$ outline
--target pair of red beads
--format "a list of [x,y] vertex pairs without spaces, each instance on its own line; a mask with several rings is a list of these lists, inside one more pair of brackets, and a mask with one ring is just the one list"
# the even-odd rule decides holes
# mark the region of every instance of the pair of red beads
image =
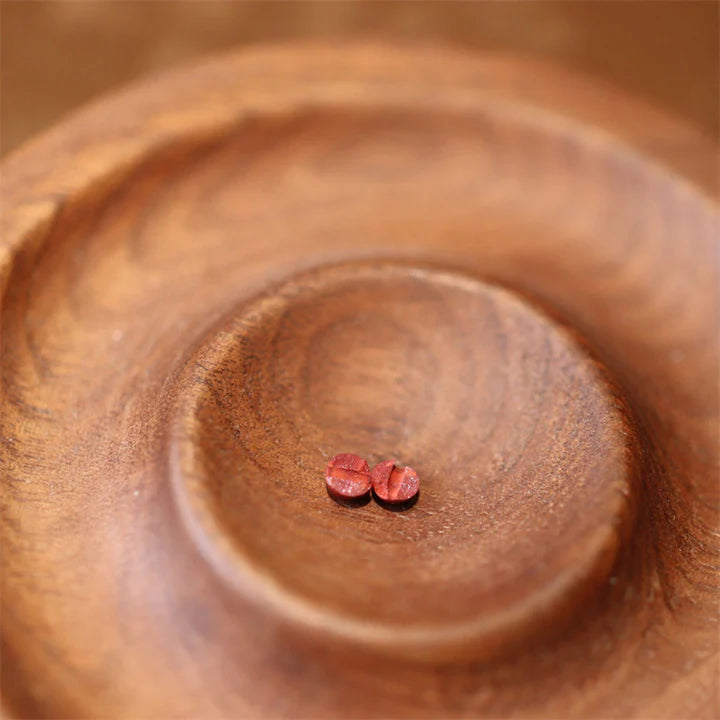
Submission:
[[326,484],[329,492],[334,496],[345,499],[358,499],[366,495],[371,489],[381,501],[392,504],[408,502],[418,494],[420,484],[418,474],[411,468],[398,466],[393,459],[379,463],[371,472],[368,463],[362,458],[353,454],[339,454],[330,459],[326,472]]

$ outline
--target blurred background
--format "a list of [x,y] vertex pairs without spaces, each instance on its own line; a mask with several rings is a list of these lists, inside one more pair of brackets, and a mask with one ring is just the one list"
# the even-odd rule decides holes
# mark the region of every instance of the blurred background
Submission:
[[145,74],[200,55],[252,43],[289,38],[333,38],[352,36],[422,39],[548,59],[600,77],[684,117],[717,139],[720,128],[720,57],[719,6],[714,0],[704,1],[488,2],[339,1],[331,2],[245,2],[154,0],[55,0],[49,1],[1,0],[1,43],[0,151],[4,154],[50,125],[83,102]]

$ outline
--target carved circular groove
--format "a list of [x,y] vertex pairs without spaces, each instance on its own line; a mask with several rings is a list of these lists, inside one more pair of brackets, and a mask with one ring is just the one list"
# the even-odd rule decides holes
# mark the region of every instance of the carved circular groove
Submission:
[[[0,248],[0,479],[2,484],[0,636],[2,716],[33,717],[705,717],[714,714],[717,691],[718,521],[717,148],[689,128],[629,98],[538,63],[459,52],[346,43],[257,49],[185,67],[100,101],[3,161]],[[374,503],[348,509],[327,496],[322,475],[331,454],[357,452],[373,464],[391,458],[417,469],[423,485],[416,505],[396,514]]]
[[[302,276],[243,308],[190,358],[179,384],[181,395],[172,421],[171,450],[174,488],[187,528],[212,564],[233,586],[302,630],[312,629],[411,657],[486,656],[539,628],[555,627],[606,578],[630,519],[633,461],[626,421],[600,370],[567,332],[511,293],[461,275],[427,268],[350,264]],[[372,504],[352,511],[332,503],[321,486],[327,458],[341,448],[352,448],[373,464],[385,457],[410,458],[423,479],[422,500],[401,517]]]

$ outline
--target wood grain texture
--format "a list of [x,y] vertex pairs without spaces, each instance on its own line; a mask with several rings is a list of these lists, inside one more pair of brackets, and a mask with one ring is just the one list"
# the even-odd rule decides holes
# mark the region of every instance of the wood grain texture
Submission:
[[209,53],[271,41],[320,38],[375,37],[454,44],[480,51],[501,51],[554,62],[612,82],[694,122],[715,138],[720,132],[720,8],[712,1],[668,2],[664,0],[609,2],[593,0],[514,0],[510,2],[479,2],[475,0],[440,0],[367,2],[363,0],[276,0],[272,2],[189,2],[185,0],[90,2],[71,0],[3,0],[0,6],[3,41],[0,48],[0,154],[4,154],[44,130],[80,104],[138,78]]
[[[5,161],[3,174],[2,297],[2,694],[7,714],[24,717],[717,717],[718,657],[717,149],[684,125],[623,96],[543,65],[416,47],[305,45],[264,49],[220,58],[161,77],[92,106]],[[373,464],[391,456],[414,467],[423,479],[419,501],[401,514],[375,505],[340,507],[325,494],[324,472],[329,455],[356,452]]]

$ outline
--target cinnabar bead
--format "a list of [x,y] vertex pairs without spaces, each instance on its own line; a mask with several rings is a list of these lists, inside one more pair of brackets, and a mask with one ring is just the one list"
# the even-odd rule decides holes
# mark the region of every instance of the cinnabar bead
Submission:
[[330,459],[326,472],[326,484],[329,491],[333,494],[342,498],[358,498],[368,493],[371,487],[370,469],[368,463],[357,455],[345,453],[337,455]]
[[397,466],[395,461],[390,460],[377,464],[373,470],[371,476],[373,491],[380,500],[389,503],[402,503],[412,499],[418,493],[420,484],[418,475],[412,468]]

